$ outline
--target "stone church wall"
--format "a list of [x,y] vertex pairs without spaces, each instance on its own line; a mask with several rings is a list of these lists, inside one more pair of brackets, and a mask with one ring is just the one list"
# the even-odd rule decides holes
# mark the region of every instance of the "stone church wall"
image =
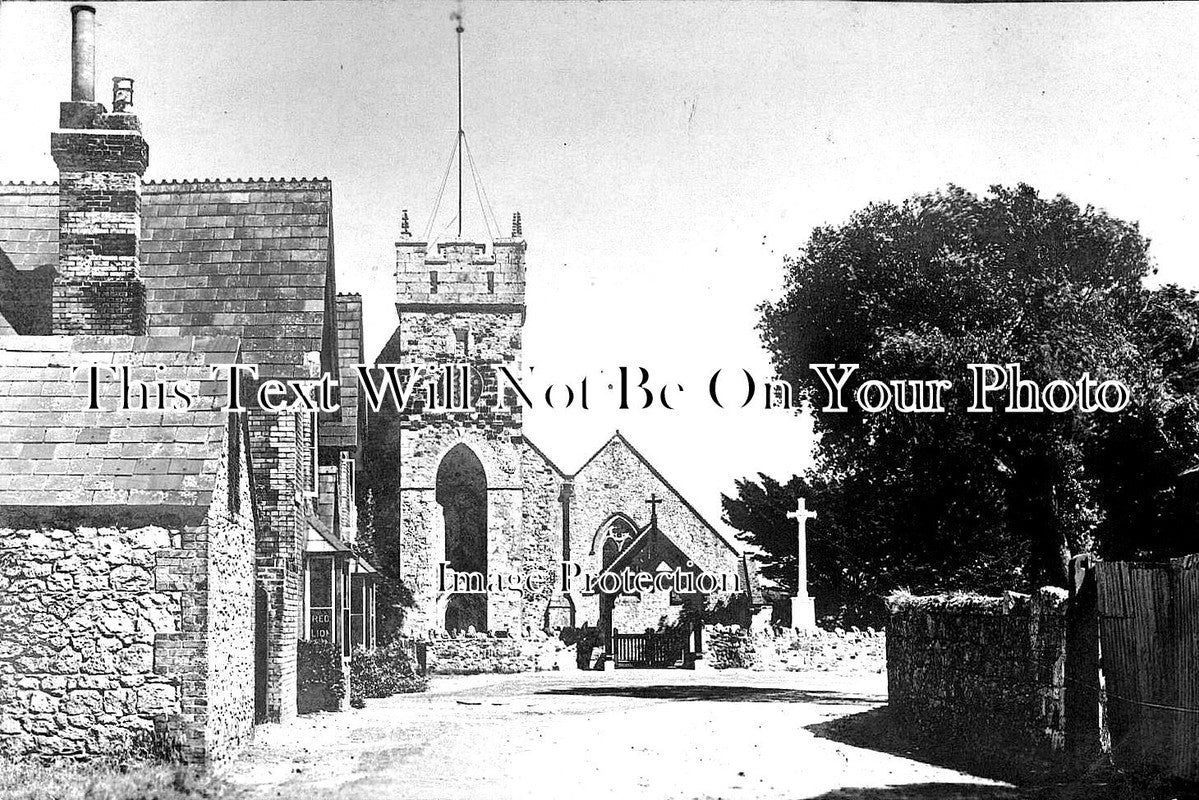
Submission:
[[[614,513],[620,512],[633,519],[639,528],[649,523],[650,509],[646,502],[653,493],[664,500],[658,507],[659,529],[709,573],[729,576],[730,585],[740,573],[739,557],[735,550],[718,536],[645,463],[618,434],[575,476],[571,526],[571,557],[587,571],[598,573],[602,563],[602,542],[596,536]],[[581,601],[578,616],[579,624],[586,620],[595,625],[599,618],[599,599],[595,596],[584,596]],[[642,629],[656,626],[658,619],[640,619]],[[727,594],[717,593],[709,598],[716,602],[727,598]]]
[[[497,408],[498,385],[491,369],[479,371],[485,380],[476,406],[468,412],[426,413],[419,399],[398,415],[398,484],[384,491],[397,491],[402,578],[413,590],[416,606],[407,616],[406,627],[416,635],[443,627],[444,599],[437,595],[437,567],[444,554],[444,524],[436,496],[437,471],[446,453],[457,443],[467,444],[483,464],[488,488],[488,572],[519,575],[523,570],[522,509],[523,496],[520,407],[515,403]],[[383,362],[439,364],[468,360],[475,364],[509,364],[520,350],[520,313],[402,312],[393,346],[398,344],[398,353],[386,348],[379,360]],[[520,631],[526,621],[519,594],[492,594],[488,600],[488,626],[493,630]],[[468,344],[468,355],[459,354],[456,332],[462,332]]]
[[1066,599],[1064,590],[1045,588],[1033,596],[983,597],[922,597],[900,596],[892,598],[887,633],[887,663],[889,703],[905,724],[938,738],[997,752],[1029,751],[1047,754],[1061,749],[1064,743]]
[[537,450],[526,443],[522,448],[522,470],[525,489],[523,507],[523,529],[522,533],[523,569],[526,574],[536,574],[542,577],[540,588],[525,594],[522,615],[524,630],[544,630],[547,624],[547,612],[559,580],[559,564],[562,559],[562,493],[565,481],[563,477]]
[[679,623],[683,606],[670,604],[670,592],[649,591],[637,596],[622,595],[615,598],[612,613],[612,626],[615,633],[643,633],[649,630],[658,630],[665,626],[673,626]]

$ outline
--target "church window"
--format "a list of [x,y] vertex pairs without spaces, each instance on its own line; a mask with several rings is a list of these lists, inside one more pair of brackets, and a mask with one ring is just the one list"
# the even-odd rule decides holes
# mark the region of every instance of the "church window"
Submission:
[[488,293],[493,294],[495,293],[495,275],[494,271],[487,271],[487,279]]
[[[456,573],[472,573],[486,577],[488,560],[488,531],[487,526],[488,506],[486,474],[476,454],[464,444],[457,444],[447,453],[438,469],[436,481],[436,499],[442,510],[444,522],[444,559]],[[472,626],[479,631],[487,630],[487,611],[486,594],[453,594],[447,603],[445,625],[447,630],[465,630]]]
[[628,545],[636,535],[636,530],[634,526],[626,517],[618,516],[609,521],[607,531],[603,539],[602,558],[602,568],[607,569]]
[[430,279],[431,293],[435,294],[438,293],[439,282],[438,273],[437,271],[430,271],[429,275]]

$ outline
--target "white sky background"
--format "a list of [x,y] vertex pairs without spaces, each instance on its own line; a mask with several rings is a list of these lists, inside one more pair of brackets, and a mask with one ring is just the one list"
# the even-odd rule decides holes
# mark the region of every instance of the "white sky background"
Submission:
[[[491,3],[467,5],[465,47],[466,132],[501,227],[519,210],[529,244],[525,365],[556,382],[592,375],[592,411],[527,411],[526,431],[561,467],[572,472],[618,427],[715,523],[734,479],[762,471],[784,480],[809,464],[810,428],[782,412],[715,410],[705,397],[707,377],[719,366],[746,367],[766,379],[771,372],[755,331],[755,305],[781,288],[783,254],[794,253],[816,225],[839,222],[863,205],[956,183],[974,191],[1021,181],[1142,223],[1165,280],[1199,287],[1193,252],[1199,124],[1199,6],[1179,4],[1011,6],[675,3]],[[456,133],[452,3],[261,3],[123,3],[98,5],[97,100],[110,101],[111,75],[130,75],[152,158],[148,178],[327,176],[333,179],[339,289],[365,295],[368,357],[373,358],[394,328],[393,247],[401,208],[409,208],[417,236],[424,230]],[[0,180],[55,180],[48,147],[59,101],[69,99],[69,5],[0,3]],[[686,387],[679,411],[617,411],[604,379],[620,364],[639,365]],[[483,236],[474,194],[467,195],[467,233]],[[456,204],[451,184],[442,209]]]

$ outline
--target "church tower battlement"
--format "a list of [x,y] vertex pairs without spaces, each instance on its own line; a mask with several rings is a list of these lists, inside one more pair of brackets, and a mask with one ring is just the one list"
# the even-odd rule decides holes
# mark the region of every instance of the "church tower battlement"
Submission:
[[525,300],[525,240],[516,235],[495,240],[489,253],[486,244],[462,241],[440,242],[431,253],[427,243],[402,237],[396,244],[396,299],[401,311],[433,310],[437,307],[478,306],[493,306],[503,310],[523,311]]

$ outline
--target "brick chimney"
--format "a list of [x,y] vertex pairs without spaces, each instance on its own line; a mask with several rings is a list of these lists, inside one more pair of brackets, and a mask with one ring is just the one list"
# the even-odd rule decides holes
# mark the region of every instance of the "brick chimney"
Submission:
[[141,197],[141,178],[148,164],[148,148],[132,108],[133,82],[127,78],[114,79],[113,112],[95,100],[95,9],[89,5],[73,5],[71,101],[60,103],[59,129],[51,134],[51,152],[59,170],[59,262],[53,290],[52,322],[54,334],[143,334],[145,329],[145,289],[140,275],[139,252]]

